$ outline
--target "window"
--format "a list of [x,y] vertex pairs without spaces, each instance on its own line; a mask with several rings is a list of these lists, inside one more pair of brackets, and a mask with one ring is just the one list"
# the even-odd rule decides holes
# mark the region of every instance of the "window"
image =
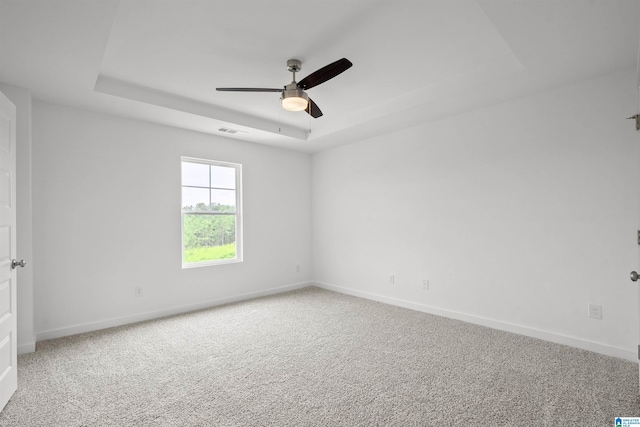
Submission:
[[241,165],[230,163],[182,157],[181,162],[182,190],[182,264],[183,268],[243,261],[242,260],[241,177]]

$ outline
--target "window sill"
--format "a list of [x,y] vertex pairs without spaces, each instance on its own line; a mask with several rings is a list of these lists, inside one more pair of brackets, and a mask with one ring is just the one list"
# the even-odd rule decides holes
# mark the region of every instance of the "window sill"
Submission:
[[234,259],[229,259],[210,261],[195,262],[186,264],[184,262],[182,265],[182,269],[188,269],[202,267],[214,266],[221,265],[238,263],[242,263],[244,260],[236,258]]

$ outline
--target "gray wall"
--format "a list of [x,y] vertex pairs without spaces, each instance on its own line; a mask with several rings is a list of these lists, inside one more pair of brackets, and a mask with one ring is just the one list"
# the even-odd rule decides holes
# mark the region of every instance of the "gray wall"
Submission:
[[[39,340],[187,310],[304,285],[309,281],[311,269],[310,155],[39,102],[33,102],[33,166],[34,240],[37,274],[35,306],[35,323]],[[180,155],[243,164],[244,233],[244,262],[199,268],[181,269],[181,210]],[[143,286],[143,297],[134,297],[135,286]]]
[[[638,289],[627,277],[637,265],[637,199],[638,177],[637,154],[638,135],[628,117],[638,109],[634,69],[587,81],[318,153],[313,156],[313,233],[314,279],[328,288],[458,318],[635,360],[638,335]],[[589,302],[602,305],[604,318],[598,321],[587,316]],[[390,273],[395,274],[395,285],[387,282]],[[423,290],[423,280],[429,280],[429,290]]]

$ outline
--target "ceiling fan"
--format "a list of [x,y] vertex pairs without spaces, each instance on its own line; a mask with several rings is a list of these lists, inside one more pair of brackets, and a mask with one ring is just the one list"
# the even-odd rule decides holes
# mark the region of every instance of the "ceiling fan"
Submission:
[[350,68],[353,64],[345,58],[343,58],[317,70],[306,77],[299,82],[295,82],[295,74],[301,70],[302,61],[295,59],[289,59],[287,62],[287,69],[293,73],[293,81],[282,89],[270,88],[216,88],[217,91],[256,92],[281,92],[281,102],[284,109],[291,111],[305,111],[314,118],[324,115],[314,101],[309,98],[305,91],[329,80]]

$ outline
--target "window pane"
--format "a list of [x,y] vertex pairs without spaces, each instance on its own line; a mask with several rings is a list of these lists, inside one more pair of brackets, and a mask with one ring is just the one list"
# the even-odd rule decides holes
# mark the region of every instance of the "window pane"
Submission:
[[212,189],[211,194],[212,210],[218,212],[236,212],[236,194],[235,190],[222,190]]
[[196,163],[186,162],[182,162],[182,186],[192,186],[209,187],[209,165],[207,164]]
[[189,263],[228,259],[232,259],[236,258],[235,227],[235,216],[225,215],[204,215],[184,214],[183,233],[183,244],[184,264]]
[[211,178],[212,182],[211,187],[218,188],[222,188],[235,189],[236,187],[235,183],[236,169],[231,167],[217,166],[211,165]]
[[209,188],[202,188],[182,187],[182,209],[190,211],[210,211]]
[[211,161],[181,157],[182,228],[183,232],[183,268],[203,266],[242,261],[242,241],[236,241],[236,235],[242,236],[242,221],[240,217],[242,196],[240,192],[241,166],[220,161]]

